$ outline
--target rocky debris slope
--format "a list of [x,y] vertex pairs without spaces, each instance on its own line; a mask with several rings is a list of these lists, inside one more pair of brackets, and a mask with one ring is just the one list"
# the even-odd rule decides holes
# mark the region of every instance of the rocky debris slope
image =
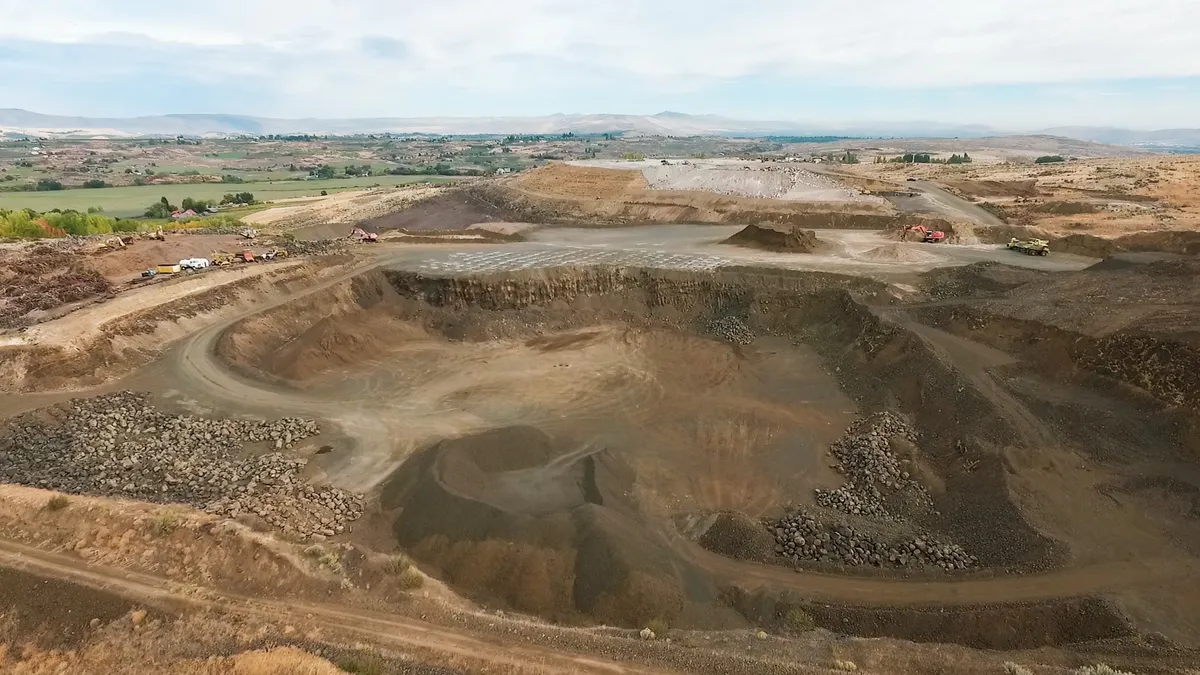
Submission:
[[928,536],[906,538],[894,541],[887,541],[845,524],[823,523],[802,509],[790,513],[775,523],[772,528],[776,543],[775,553],[794,563],[805,561],[835,563],[851,566],[904,567],[937,566],[947,571],[968,569],[978,564],[977,558],[969,555],[959,545],[942,542]]
[[931,506],[932,502],[926,490],[905,471],[901,467],[900,459],[891,449],[890,439],[900,437],[915,443],[918,434],[903,418],[893,413],[883,412],[855,422],[843,437],[831,446],[831,453],[837,461],[834,468],[845,476],[847,483],[833,491],[816,489],[816,501],[818,505],[853,515],[869,516],[884,520],[898,520],[897,516],[889,512],[889,502],[902,502],[910,506]]
[[[932,509],[932,500],[926,490],[904,469],[900,459],[892,449],[893,439],[915,443],[919,436],[903,417],[895,413],[883,412],[855,422],[840,439],[831,446],[831,453],[837,462],[834,468],[845,476],[846,484],[834,490],[816,490],[816,502],[820,507],[881,523],[896,523],[904,520],[904,515],[896,511]],[[889,539],[872,535],[845,523],[824,522],[802,510],[796,510],[768,526],[775,536],[775,553],[792,562],[811,561],[858,566],[865,565],[901,567],[936,566],[948,571],[961,570],[976,566],[979,561],[956,544],[940,541],[927,534],[902,539]]]
[[[0,431],[0,480],[64,492],[188,505],[231,518],[251,513],[286,533],[302,538],[335,536],[363,513],[363,497],[329,486],[310,486],[299,476],[309,460],[287,456],[283,451],[320,432],[315,421],[297,418],[264,421],[208,419],[162,412],[153,407],[145,394],[126,391],[87,399],[74,399],[68,403],[16,417]],[[256,456],[244,456],[243,443],[265,443],[270,451]]]
[[720,338],[739,345],[747,345],[754,341],[755,335],[742,321],[735,317],[725,316],[712,320],[708,326],[709,333]]

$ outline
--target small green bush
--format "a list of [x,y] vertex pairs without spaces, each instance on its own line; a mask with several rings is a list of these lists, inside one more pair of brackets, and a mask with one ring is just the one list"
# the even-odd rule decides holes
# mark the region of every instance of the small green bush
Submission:
[[806,632],[814,630],[816,626],[815,620],[810,614],[799,608],[794,608],[789,610],[785,616],[785,622],[789,630],[796,632]]
[[669,625],[667,621],[661,618],[655,618],[648,621],[646,627],[650,629],[657,637],[662,638],[666,636],[669,629]]
[[59,511],[63,510],[69,506],[70,502],[69,498],[63,495],[57,495],[48,500],[45,508],[50,511]]

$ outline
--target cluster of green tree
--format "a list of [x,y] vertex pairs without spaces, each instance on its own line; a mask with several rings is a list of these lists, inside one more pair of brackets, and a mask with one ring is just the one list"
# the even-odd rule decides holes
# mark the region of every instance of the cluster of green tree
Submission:
[[[64,186],[59,181],[47,179],[40,179],[36,183],[24,182],[16,184],[0,186],[0,192],[19,192],[52,191],[63,190]],[[4,182],[12,182],[17,179],[11,175],[4,178]]]
[[1059,155],[1048,155],[1046,156],[1041,156],[1035,159],[1035,164],[1041,164],[1063,162],[1067,160],[1064,157]]
[[829,152],[819,156],[825,160],[832,163],[855,164],[859,163],[859,159],[857,155],[849,151],[847,151],[842,154],[837,154]]
[[961,164],[970,163],[973,161],[965,151],[962,155],[952,154],[951,157],[944,159],[933,158],[929,153],[909,153],[889,159],[882,156],[877,156],[874,163],[912,163],[935,164]]
[[97,179],[90,179],[92,180],[85,181],[82,185],[83,188],[103,188],[107,187],[107,183],[105,181]]
[[220,204],[223,205],[252,205],[255,201],[254,194],[247,192],[235,193],[237,194],[229,193],[223,195]]
[[325,164],[310,170],[310,175],[318,179],[333,179],[336,175],[336,170],[331,165]]
[[360,166],[348,165],[344,166],[344,173],[347,177],[358,176],[368,177],[372,175],[372,166],[369,164],[365,164]]
[[961,164],[970,163],[973,161],[965,151],[962,155],[952,154],[950,158],[946,160],[946,164]]
[[224,174],[222,178],[221,182],[228,184],[239,184],[246,183],[244,179],[236,175],[230,174]]
[[83,236],[87,235],[110,234],[116,232],[132,232],[138,230],[138,222],[130,220],[120,220],[95,213],[83,213],[72,210],[62,211],[56,210],[44,213],[26,209],[14,211],[0,210],[0,238],[37,238],[60,237],[68,235]]
[[621,155],[621,159],[632,161],[640,161],[645,159],[645,154],[640,152],[626,152]]

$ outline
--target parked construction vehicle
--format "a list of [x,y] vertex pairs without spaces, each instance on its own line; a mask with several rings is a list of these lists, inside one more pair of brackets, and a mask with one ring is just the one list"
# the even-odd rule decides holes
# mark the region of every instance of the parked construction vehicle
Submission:
[[277,258],[285,258],[288,254],[286,249],[272,248],[264,253],[262,256],[262,260],[273,260]]
[[234,261],[234,255],[224,252],[217,252],[212,255],[211,261],[213,265],[224,267],[232,265]]
[[936,243],[943,242],[946,236],[944,231],[936,230],[931,230],[923,224],[912,226],[906,226],[902,239],[907,241],[908,232],[913,231],[920,237],[920,241],[927,243]]
[[233,256],[235,260],[248,263],[256,261],[255,254],[250,250],[245,250]]
[[358,241],[368,243],[376,243],[378,240],[378,234],[364,231],[362,228],[356,227],[352,229],[348,238],[356,239]]
[[252,240],[256,238],[257,234],[256,230],[253,228],[247,228],[239,231],[239,235],[246,239]]
[[148,269],[141,272],[141,278],[147,279],[155,277],[157,274],[157,269],[153,268]]
[[1031,255],[1036,255],[1045,256],[1049,254],[1049,241],[1041,239],[1033,238],[1025,240],[1020,240],[1013,238],[1005,245],[1008,249]]

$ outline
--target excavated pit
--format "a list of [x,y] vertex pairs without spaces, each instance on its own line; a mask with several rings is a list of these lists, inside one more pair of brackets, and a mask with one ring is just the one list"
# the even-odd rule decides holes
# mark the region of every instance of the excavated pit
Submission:
[[[820,626],[857,633],[1001,648],[1020,648],[1128,636],[1133,629],[1100,595],[1103,583],[1070,583],[1073,565],[1094,562],[1057,528],[1054,514],[1038,508],[1040,468],[1027,459],[1057,443],[1057,419],[1029,407],[1011,372],[1036,378],[991,349],[916,320],[936,310],[894,306],[877,282],[841,275],[728,268],[712,273],[591,268],[542,270],[463,278],[431,276],[402,270],[377,270],[240,322],[224,332],[215,346],[220,360],[244,377],[353,407],[359,414],[393,421],[398,468],[381,485],[380,498],[399,544],[457,589],[482,601],[567,622],[590,621],[637,626],[656,619],[675,626],[722,627],[778,622],[799,597]],[[915,440],[901,459],[929,504],[880,521],[821,507],[814,494],[843,486],[846,476],[831,468],[829,449],[855,420],[885,410],[906,421]],[[847,564],[845,559],[781,560],[766,526],[756,535],[753,524],[780,517],[789,505],[878,536],[931,537],[958,545],[978,562],[969,569]],[[967,269],[956,278],[930,278],[947,296],[971,292],[977,279],[992,297],[1021,284],[1003,273]],[[861,577],[856,588],[806,574],[812,571]],[[1104,416],[1097,405],[1070,411],[1085,423]],[[735,523],[746,530],[724,538],[713,525]],[[1062,585],[1040,583],[1043,574],[1063,574]],[[952,329],[951,320],[931,315],[931,323]],[[1144,424],[1157,428],[1147,407]]]

